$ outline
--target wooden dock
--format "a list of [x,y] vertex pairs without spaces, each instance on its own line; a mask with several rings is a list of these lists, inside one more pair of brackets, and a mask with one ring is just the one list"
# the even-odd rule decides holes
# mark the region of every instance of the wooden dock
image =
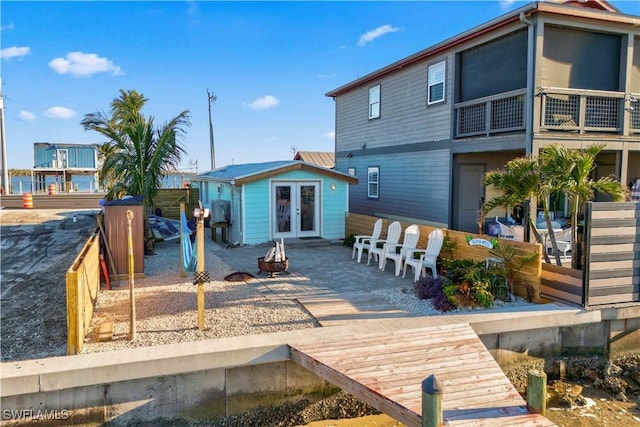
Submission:
[[469,324],[454,324],[389,331],[343,335],[338,332],[333,337],[317,342],[290,343],[290,359],[328,381],[408,426],[421,426],[422,398],[421,381],[434,374],[443,388],[443,418],[446,426],[554,426],[553,422],[538,414],[531,413],[527,410],[526,403],[508,379]]

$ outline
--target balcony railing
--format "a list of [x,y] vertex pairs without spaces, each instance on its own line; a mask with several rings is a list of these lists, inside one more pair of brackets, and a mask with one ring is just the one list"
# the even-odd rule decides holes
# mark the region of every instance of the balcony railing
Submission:
[[455,104],[456,124],[456,137],[484,135],[488,136],[492,134],[521,130],[525,130],[525,113],[526,109],[525,100],[526,89],[521,89]]
[[640,95],[626,95],[621,92],[600,91],[557,88],[541,88],[538,94],[541,99],[541,118],[540,129],[554,131],[570,131],[582,133],[595,132],[602,132],[618,134],[624,134],[624,112],[628,110],[628,134],[640,133]]

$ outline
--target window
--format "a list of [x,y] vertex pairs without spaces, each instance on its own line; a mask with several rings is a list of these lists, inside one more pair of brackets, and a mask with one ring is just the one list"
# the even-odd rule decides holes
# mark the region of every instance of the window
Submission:
[[379,85],[369,88],[369,119],[374,119],[380,117],[380,85]]
[[428,105],[444,101],[445,99],[445,63],[443,60],[442,62],[429,66],[428,71]]
[[367,196],[370,198],[379,198],[379,167],[368,167],[368,183]]
[[356,176],[356,168],[354,167],[349,167],[348,170],[348,174],[352,176]]

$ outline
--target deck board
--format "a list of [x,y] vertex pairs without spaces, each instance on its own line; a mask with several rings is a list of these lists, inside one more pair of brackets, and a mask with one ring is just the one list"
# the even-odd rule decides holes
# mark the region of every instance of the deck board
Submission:
[[419,427],[421,423],[422,397],[421,385],[423,380],[432,374],[436,376],[444,389],[442,406],[446,423],[452,426],[507,426],[511,425],[554,426],[552,422],[540,415],[527,412],[525,401],[510,382],[468,323],[430,326],[398,331],[374,332],[336,336],[316,342],[289,343],[292,360],[406,425]]

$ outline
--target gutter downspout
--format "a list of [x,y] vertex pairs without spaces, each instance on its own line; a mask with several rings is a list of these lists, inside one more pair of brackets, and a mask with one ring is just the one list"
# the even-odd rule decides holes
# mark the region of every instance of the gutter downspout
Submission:
[[[525,98],[525,155],[528,156],[532,154],[533,148],[533,138],[534,92],[534,88],[535,78],[534,80],[535,52],[534,45],[535,41],[534,26],[526,17],[524,11],[520,11],[519,20],[528,27],[527,56],[527,67],[526,76],[527,88]],[[529,218],[535,218],[537,207],[537,203],[530,202],[528,212],[525,212],[525,217],[522,223],[527,224],[524,228],[524,241],[530,241]]]

